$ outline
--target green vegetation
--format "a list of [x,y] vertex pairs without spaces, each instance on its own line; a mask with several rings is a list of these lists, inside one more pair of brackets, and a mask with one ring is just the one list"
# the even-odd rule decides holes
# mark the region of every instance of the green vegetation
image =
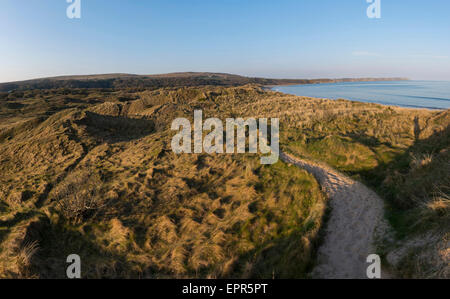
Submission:
[[[256,155],[174,155],[169,147],[173,133],[169,131],[171,121],[180,116],[192,118],[194,109],[202,109],[209,115],[220,113],[222,105],[233,103],[239,106],[239,99],[261,94],[261,89],[247,87],[229,89],[219,88],[163,89],[143,92],[64,89],[36,91],[31,95],[15,93],[0,103],[2,120],[0,146],[2,153],[0,187],[0,277],[31,277],[52,278],[65,277],[66,257],[73,253],[79,254],[83,262],[83,276],[87,278],[243,277],[264,278],[305,277],[312,263],[325,208],[325,198],[312,175],[295,167],[289,167],[281,162],[272,166],[261,166]],[[20,103],[16,108],[11,108],[11,103]]]
[[[283,150],[304,158],[326,163],[367,184],[386,199],[389,219],[396,231],[392,241],[386,240],[382,249],[393,272],[402,277],[446,277],[449,272],[441,264],[449,229],[449,112],[405,109],[340,100],[336,101],[296,97],[268,91],[254,85],[231,87],[148,87],[139,86],[119,88],[69,88],[17,91],[0,94],[0,255],[0,277],[65,277],[66,256],[76,252],[83,258],[83,277],[131,278],[200,277],[305,278],[312,265],[326,208],[326,201],[316,180],[308,173],[280,162],[271,166],[261,166],[256,155],[174,155],[170,148],[170,124],[177,117],[192,118],[194,109],[202,109],[205,118],[218,117],[223,120],[229,117],[279,117],[281,125],[281,143]],[[389,256],[393,251],[398,261],[391,262]]]
[[[285,131],[284,140],[285,150],[306,158],[327,163],[352,177],[362,181],[376,191],[387,200],[387,217],[395,231],[395,239],[401,243],[413,243],[403,254],[402,260],[394,269],[400,277],[447,277],[450,273],[447,265],[448,257],[447,248],[450,224],[450,204],[449,200],[450,176],[449,150],[450,146],[450,115],[448,111],[427,111],[369,106],[366,111],[358,109],[344,111],[349,102],[342,102],[321,114],[320,108],[315,108],[319,115],[303,124],[301,129],[290,129]],[[384,251],[386,255],[398,245],[386,242]],[[440,261],[430,262],[431,257],[437,255],[441,257]],[[420,242],[430,236],[434,236],[430,242]]]

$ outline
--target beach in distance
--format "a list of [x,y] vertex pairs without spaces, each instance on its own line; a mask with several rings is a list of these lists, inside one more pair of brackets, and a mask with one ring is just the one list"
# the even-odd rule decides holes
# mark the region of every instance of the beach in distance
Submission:
[[450,109],[450,81],[387,81],[385,82],[350,82],[300,85],[279,86],[273,87],[273,90],[289,94],[300,96],[334,99],[343,99],[373,103],[377,103],[385,105],[391,105],[403,107],[435,109]]

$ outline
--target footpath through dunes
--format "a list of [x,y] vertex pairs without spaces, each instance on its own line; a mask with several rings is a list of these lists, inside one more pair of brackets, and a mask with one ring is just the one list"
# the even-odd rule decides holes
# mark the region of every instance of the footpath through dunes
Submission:
[[329,197],[330,201],[331,213],[325,229],[325,239],[318,252],[317,264],[312,273],[313,278],[338,279],[363,279],[368,277],[366,273],[368,265],[367,260],[368,256],[376,253],[375,241],[387,231],[387,224],[384,218],[384,204],[382,199],[374,192],[359,182],[355,181],[336,171],[321,165],[298,159],[282,152],[281,159],[287,163],[301,167],[314,175]]

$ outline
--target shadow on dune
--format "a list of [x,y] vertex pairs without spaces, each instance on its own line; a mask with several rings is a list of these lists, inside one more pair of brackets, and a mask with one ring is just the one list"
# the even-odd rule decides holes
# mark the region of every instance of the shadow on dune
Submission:
[[378,166],[372,169],[354,173],[360,175],[367,184],[400,209],[408,209],[417,205],[414,198],[430,198],[435,189],[449,183],[450,181],[450,171],[448,162],[450,143],[450,126],[439,132],[435,131],[432,135],[424,139],[419,138],[422,131],[418,124],[417,118],[414,122],[415,142],[403,153],[396,156],[388,163],[384,163],[380,162]]
[[145,119],[138,119],[97,114],[92,112],[86,112],[86,116],[80,120],[76,121],[76,125],[85,126],[87,133],[96,139],[102,142],[111,143],[123,142],[130,141],[142,138],[154,132],[155,126],[153,121]]
[[66,278],[66,270],[69,264],[65,261],[70,254],[76,254],[80,256],[82,265],[82,272],[83,278],[92,278],[96,279],[101,278],[111,279],[126,278],[139,278],[139,273],[130,270],[130,265],[127,261],[125,255],[120,255],[111,251],[106,251],[93,241],[88,232],[80,231],[68,228],[63,222],[51,224],[48,219],[42,221],[39,227],[31,228],[25,240],[39,240],[39,251],[32,257],[30,267],[31,273],[37,274],[40,279],[62,279]]

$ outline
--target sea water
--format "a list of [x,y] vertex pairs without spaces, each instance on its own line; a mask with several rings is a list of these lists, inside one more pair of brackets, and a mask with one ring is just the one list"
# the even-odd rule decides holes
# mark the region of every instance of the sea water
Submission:
[[380,81],[378,82],[359,82],[337,83],[313,84],[300,85],[278,86],[272,88],[273,90],[295,95],[310,97],[334,99],[344,99],[356,101],[375,103],[405,107],[436,109],[450,109],[450,82],[444,81]]

